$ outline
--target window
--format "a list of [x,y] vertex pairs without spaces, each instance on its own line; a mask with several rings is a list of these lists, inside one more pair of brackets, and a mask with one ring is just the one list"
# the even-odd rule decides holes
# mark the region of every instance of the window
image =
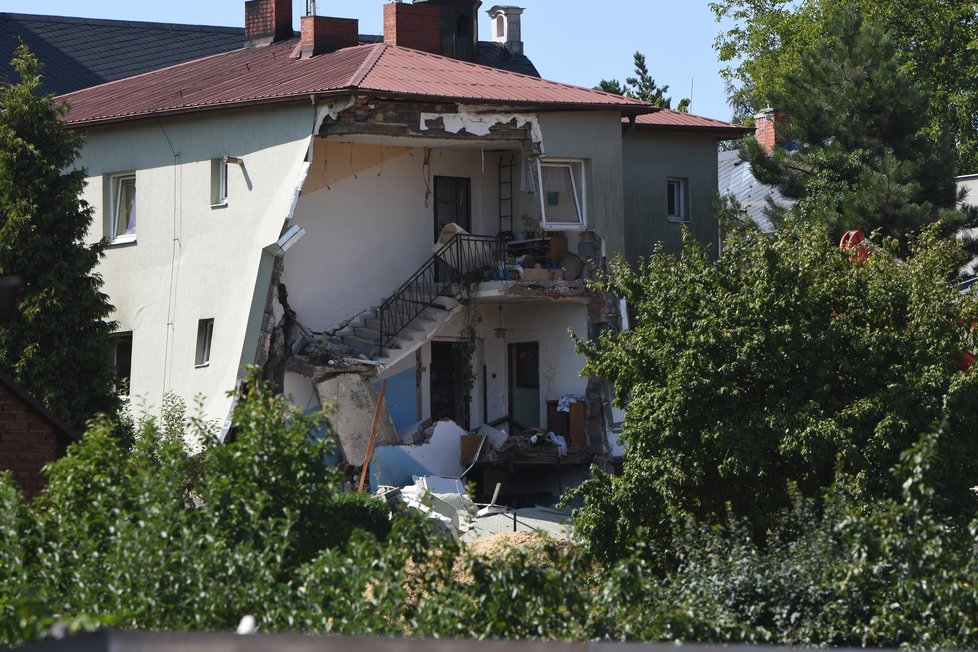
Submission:
[[199,367],[208,366],[210,358],[214,321],[213,319],[201,319],[198,324],[197,343],[195,361],[195,366]]
[[688,207],[688,180],[684,178],[669,178],[667,181],[667,219],[672,222],[685,222],[689,221]]
[[544,228],[548,230],[584,230],[586,223],[586,196],[584,176],[584,164],[583,160],[563,159],[537,159],[535,170],[537,174],[537,180],[535,184],[539,189],[542,220]]
[[118,244],[136,241],[136,221],[137,217],[136,196],[136,176],[132,173],[113,175],[111,177],[111,192],[109,204],[109,215],[107,235],[110,244]]
[[227,196],[228,162],[223,158],[211,159],[211,205],[214,207],[222,207],[227,205]]
[[112,337],[112,341],[115,373],[115,392],[121,396],[129,396],[132,362],[132,332],[115,333]]

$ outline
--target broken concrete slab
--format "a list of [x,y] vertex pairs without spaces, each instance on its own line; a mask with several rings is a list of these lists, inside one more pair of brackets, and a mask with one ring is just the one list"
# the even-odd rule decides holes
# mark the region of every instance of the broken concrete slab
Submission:
[[[346,462],[353,466],[362,466],[365,462],[369,437],[378,396],[374,389],[372,380],[355,373],[349,373],[332,376],[315,384],[316,393],[321,405],[336,407],[332,414],[332,421],[341,453]],[[394,445],[400,443],[385,401],[380,413],[374,447]]]
[[452,421],[440,421],[435,426],[430,440],[420,445],[393,445],[377,446],[371,468],[371,487],[380,485],[407,486],[414,482],[413,477],[431,476],[459,477],[465,469],[461,463],[461,438],[468,433]]

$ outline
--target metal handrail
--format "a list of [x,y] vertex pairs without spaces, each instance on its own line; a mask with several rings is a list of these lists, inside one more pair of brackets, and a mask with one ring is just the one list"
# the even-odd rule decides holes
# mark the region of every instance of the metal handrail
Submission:
[[491,275],[501,264],[505,257],[505,242],[495,237],[458,233],[439,249],[401,286],[381,304],[378,313],[380,324],[380,355],[384,348],[426,309],[434,305],[437,299],[448,295],[463,282],[480,282],[487,273]]

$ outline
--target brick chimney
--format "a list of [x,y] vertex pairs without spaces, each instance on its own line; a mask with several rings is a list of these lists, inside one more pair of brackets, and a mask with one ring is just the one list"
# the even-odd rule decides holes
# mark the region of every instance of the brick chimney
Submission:
[[441,25],[440,10],[438,6],[423,4],[408,4],[400,2],[384,4],[384,40],[386,44],[410,48],[434,54],[442,54],[441,39]]
[[359,45],[358,20],[310,15],[301,18],[300,57],[304,59],[320,54],[334,51],[340,49]]
[[784,144],[783,128],[787,126],[790,122],[789,118],[781,114],[772,108],[768,108],[762,110],[754,116],[755,122],[755,136],[758,142],[761,146],[768,154],[772,153],[775,148]]
[[494,6],[487,11],[492,21],[492,41],[502,43],[512,55],[523,55],[523,44],[521,36],[521,16],[524,11],[522,7],[510,6]]
[[261,47],[277,41],[288,40],[294,36],[292,25],[292,0],[245,0],[245,47]]

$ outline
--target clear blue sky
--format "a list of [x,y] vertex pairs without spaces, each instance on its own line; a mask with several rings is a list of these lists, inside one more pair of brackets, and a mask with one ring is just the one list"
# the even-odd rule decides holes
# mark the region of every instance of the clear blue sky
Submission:
[[[523,35],[525,50],[544,78],[591,87],[603,78],[623,79],[632,74],[632,55],[637,49],[646,55],[650,72],[658,84],[668,84],[674,106],[693,89],[692,113],[727,120],[730,116],[712,42],[722,27],[715,22],[705,0],[506,0],[497,3],[524,6]],[[0,11],[191,24],[243,26],[244,0],[140,0],[125,2],[118,0],[0,0]],[[382,4],[388,0],[317,0],[317,14],[359,18],[361,33],[382,34]],[[488,40],[489,21],[484,11],[498,2],[485,0],[480,15],[481,38]],[[305,10],[305,0],[293,0],[295,25]]]

